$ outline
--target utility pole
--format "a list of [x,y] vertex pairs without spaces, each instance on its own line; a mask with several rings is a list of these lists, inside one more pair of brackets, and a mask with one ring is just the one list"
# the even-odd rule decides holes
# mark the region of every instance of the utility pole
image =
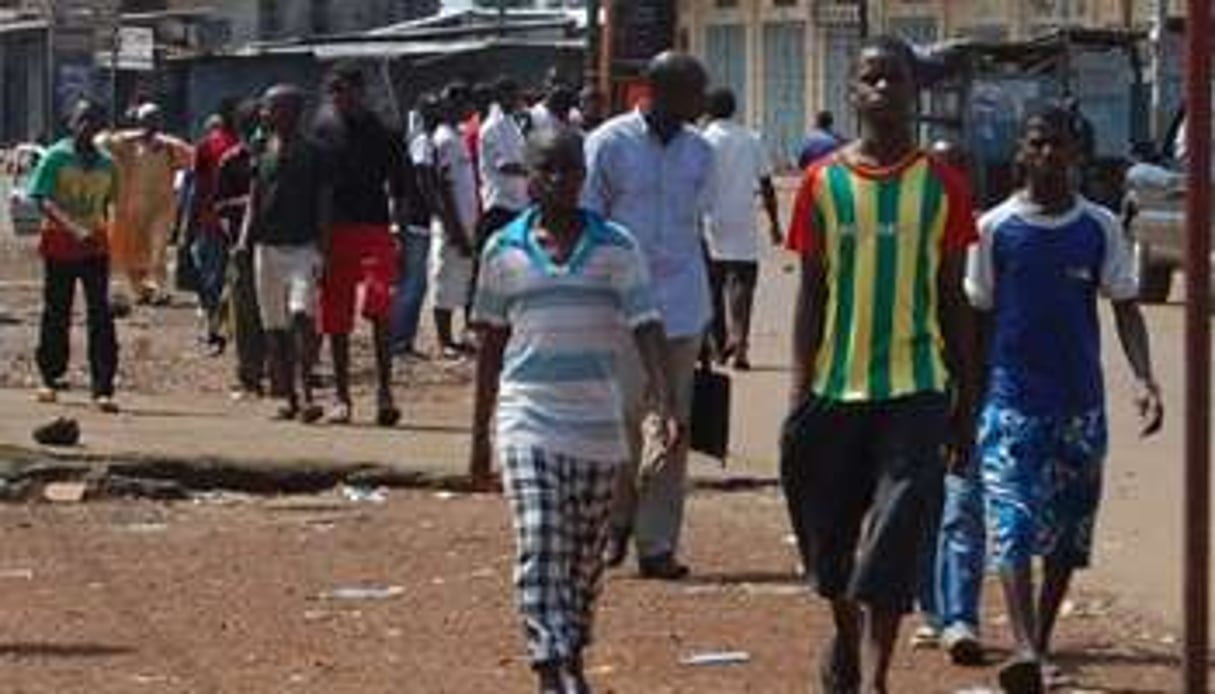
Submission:
[[1208,0],[1189,0],[1187,6],[1186,57],[1187,146],[1186,247],[1185,435],[1184,558],[1185,565],[1183,587],[1184,605],[1183,691],[1187,694],[1205,694],[1208,690],[1209,649],[1211,480],[1210,459],[1211,299],[1211,129],[1211,10]]
[[1150,122],[1153,141],[1158,142],[1162,139],[1168,126],[1168,115],[1164,110],[1164,81],[1167,58],[1166,54],[1168,10],[1168,0],[1153,0],[1151,7],[1150,45],[1151,49],[1151,105]]

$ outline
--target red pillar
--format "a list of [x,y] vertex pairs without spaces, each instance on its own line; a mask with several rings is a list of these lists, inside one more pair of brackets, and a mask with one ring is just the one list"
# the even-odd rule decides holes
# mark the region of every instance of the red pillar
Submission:
[[1188,194],[1186,202],[1186,356],[1185,489],[1184,666],[1184,691],[1188,694],[1204,694],[1208,691],[1210,544],[1210,327],[1211,124],[1210,53],[1211,8],[1209,0],[1188,0],[1187,11],[1186,87],[1188,172]]

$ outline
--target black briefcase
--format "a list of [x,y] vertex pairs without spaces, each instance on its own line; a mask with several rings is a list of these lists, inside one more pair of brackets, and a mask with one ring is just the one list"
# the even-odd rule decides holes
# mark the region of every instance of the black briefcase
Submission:
[[692,449],[703,454],[725,461],[729,446],[731,399],[731,382],[729,376],[705,366],[698,366],[695,373],[692,419],[690,435]]

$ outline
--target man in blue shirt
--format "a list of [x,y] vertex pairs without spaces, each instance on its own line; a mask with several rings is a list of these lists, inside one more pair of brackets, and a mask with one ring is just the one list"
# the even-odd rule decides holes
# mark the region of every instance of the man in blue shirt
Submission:
[[816,115],[815,128],[808,133],[798,152],[798,165],[800,169],[805,170],[814,162],[832,153],[845,142],[833,129],[834,119],[832,112],[823,110]]
[[[583,192],[583,206],[625,227],[634,235],[645,258],[665,327],[669,358],[667,372],[676,401],[676,415],[685,426],[691,419],[693,376],[703,334],[711,315],[708,279],[701,244],[701,221],[713,189],[713,152],[710,145],[690,124],[703,113],[707,74],[703,66],[692,56],[671,52],[658,55],[646,70],[651,99],[647,107],[614,118],[596,129],[587,142],[588,177]],[[642,444],[641,423],[646,414],[641,368],[635,363],[625,367],[626,413],[632,460],[624,470],[617,496],[609,564],[622,563],[630,534],[635,530],[639,564],[643,578],[682,579],[689,571],[676,560],[684,503],[688,449],[686,442],[672,450]],[[641,450],[662,450],[647,460],[644,484],[637,484]]]
[[[1000,573],[1016,644],[1013,659],[1001,670],[1000,683],[1007,692],[1041,692],[1063,676],[1046,663],[1055,622],[1074,571],[1088,566],[1108,439],[1096,304],[1099,291],[1112,300],[1119,338],[1137,382],[1136,404],[1145,437],[1158,431],[1164,418],[1161,397],[1152,373],[1148,335],[1136,301],[1137,283],[1123,232],[1114,214],[1076,194],[1070,173],[1077,162],[1079,139],[1070,113],[1062,107],[1050,107],[1024,121],[1016,160],[1026,176],[1025,187],[980,220],[981,240],[969,259],[966,286],[972,304],[987,315],[988,372],[986,402],[980,420],[977,448],[986,495],[994,564]],[[1045,559],[1041,592],[1034,592],[1033,556]]]

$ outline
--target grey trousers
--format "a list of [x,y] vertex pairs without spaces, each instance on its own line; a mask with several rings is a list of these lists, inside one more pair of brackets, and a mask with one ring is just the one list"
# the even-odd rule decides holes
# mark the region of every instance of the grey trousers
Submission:
[[[632,528],[638,556],[647,558],[678,553],[687,483],[688,442],[665,454],[650,454],[657,448],[647,430],[646,421],[651,413],[644,370],[634,350],[628,350],[620,373],[625,406],[624,418],[629,440],[630,459],[620,470],[613,502],[612,525],[617,532]],[[691,419],[694,375],[702,340],[701,336],[668,339],[668,363],[665,369],[675,396],[676,414],[687,429]]]

